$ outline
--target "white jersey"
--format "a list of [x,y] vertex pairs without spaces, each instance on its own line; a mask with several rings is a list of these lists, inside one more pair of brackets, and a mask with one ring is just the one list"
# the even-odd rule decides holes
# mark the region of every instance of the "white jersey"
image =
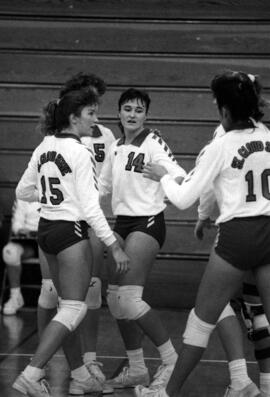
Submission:
[[115,138],[111,130],[97,123],[93,129],[92,137],[82,137],[81,140],[83,144],[92,149],[96,163],[96,172],[97,176],[99,176],[109,148],[115,140]]
[[270,216],[270,187],[269,183],[270,171],[270,134],[267,128],[259,126],[257,127],[239,131],[240,130],[231,131],[213,141],[203,149],[199,156],[196,167],[188,174],[181,186],[176,185],[169,175],[165,175],[161,180],[164,190],[170,200],[180,209],[184,209],[190,206],[205,192],[209,191],[209,187],[213,186],[213,190],[217,201],[220,213],[216,223],[225,222],[236,217],[246,217],[263,215]]
[[11,223],[11,229],[14,234],[17,234],[20,229],[26,229],[32,232],[36,232],[38,228],[38,224],[40,216],[40,203],[36,201],[37,202],[28,202],[20,200],[15,200],[13,207],[13,211]]
[[[203,220],[209,218],[213,211],[215,207],[216,202],[216,198],[213,190],[213,186],[210,186],[208,190],[203,192],[200,198],[200,201],[198,209],[198,213],[199,219]],[[225,135],[226,133],[221,123],[215,130],[213,135],[213,139],[216,139],[221,137]],[[253,124],[257,127],[265,130],[268,131],[267,127],[261,122],[257,121],[256,121],[252,118],[250,118]]]
[[90,150],[83,145],[78,137],[72,134],[60,134],[56,136],[46,136],[39,146],[35,150],[26,170],[19,183],[16,190],[17,198],[28,201],[33,200],[36,196],[36,188],[38,191],[38,195],[41,206],[40,216],[49,220],[58,220],[77,221],[84,220],[92,227],[99,238],[104,241],[106,245],[110,245],[116,240],[99,205],[99,196],[96,176],[95,173],[95,162]]
[[164,193],[160,183],[144,178],[142,172],[142,167],[149,162],[155,162],[164,166],[173,178],[180,176],[183,177],[187,174],[177,163],[168,147],[161,137],[145,128],[131,143],[126,145],[123,137],[112,144],[100,175],[99,182],[100,191],[101,195],[112,193],[112,209],[114,215],[139,216],[146,216],[155,215],[163,211],[166,206],[164,202]]

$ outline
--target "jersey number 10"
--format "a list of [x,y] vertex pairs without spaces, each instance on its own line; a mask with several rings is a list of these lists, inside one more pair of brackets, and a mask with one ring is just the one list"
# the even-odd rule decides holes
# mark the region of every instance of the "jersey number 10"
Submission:
[[[246,202],[252,202],[256,201],[257,198],[255,193],[254,192],[254,175],[252,170],[251,170],[246,173],[245,178],[246,181],[248,186],[248,193],[246,197]],[[270,173],[270,169],[266,169],[262,172],[261,177],[261,183],[262,195],[268,200],[270,200],[269,179]]]

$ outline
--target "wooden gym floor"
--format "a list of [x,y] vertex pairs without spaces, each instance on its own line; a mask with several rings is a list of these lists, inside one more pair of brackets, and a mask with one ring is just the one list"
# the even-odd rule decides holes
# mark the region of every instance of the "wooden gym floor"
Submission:
[[[32,309],[23,309],[15,316],[0,316],[0,397],[18,397],[23,396],[11,388],[12,382],[28,363],[35,349],[37,342],[36,311]],[[203,357],[202,361],[190,377],[180,397],[223,397],[227,385],[229,380],[226,359],[219,340],[214,331],[208,348]],[[126,363],[125,353],[121,339],[115,322],[109,313],[107,307],[101,309],[99,340],[97,352],[99,361],[103,363],[103,369],[108,379],[116,375]],[[61,349],[49,363],[47,370],[48,379],[54,397],[63,397],[68,395],[69,370]],[[161,316],[169,331],[174,344],[178,349],[181,343],[181,337],[187,317],[188,311],[159,310]],[[144,347],[146,362],[152,376],[160,363],[157,352],[151,342],[145,337]],[[245,347],[249,373],[252,379],[257,382],[258,378],[258,371],[254,358],[251,343],[245,339]],[[117,397],[130,397],[134,395],[133,389],[126,389],[113,393]]]

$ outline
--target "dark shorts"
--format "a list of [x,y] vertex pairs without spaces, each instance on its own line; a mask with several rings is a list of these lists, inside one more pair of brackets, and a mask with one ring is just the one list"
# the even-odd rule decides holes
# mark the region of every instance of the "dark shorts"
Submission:
[[38,230],[38,243],[42,250],[46,253],[55,255],[67,248],[83,240],[88,239],[88,231],[89,225],[84,221],[76,221],[78,222],[59,220],[49,220],[42,218],[40,218]]
[[268,264],[270,264],[270,217],[266,216],[256,216],[258,217],[235,218],[227,222],[220,224],[216,242],[215,245],[215,250],[218,255],[235,267],[242,270],[247,270]]
[[164,213],[162,212],[154,216],[141,216],[137,217],[133,216],[117,216],[116,221],[114,227],[114,231],[117,233],[125,240],[130,233],[138,231],[142,232],[151,236],[158,241],[161,248],[165,240],[166,234],[166,228],[164,218]]

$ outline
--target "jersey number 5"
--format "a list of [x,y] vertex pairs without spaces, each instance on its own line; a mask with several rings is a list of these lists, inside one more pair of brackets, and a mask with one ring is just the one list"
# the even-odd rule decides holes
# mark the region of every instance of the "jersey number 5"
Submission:
[[[51,194],[49,197],[50,201],[52,205],[57,205],[61,203],[64,199],[62,191],[56,187],[54,186],[56,185],[60,185],[60,181],[59,178],[57,178],[49,177],[48,180],[49,190]],[[41,181],[42,192],[41,203],[43,204],[47,204],[47,199],[46,195],[47,187],[46,181],[44,176],[42,176],[40,181]]]
[[105,157],[105,144],[103,143],[94,143],[93,147],[94,147],[95,156],[95,160],[98,162],[103,162]]
[[[246,181],[248,185],[248,193],[246,197],[246,202],[252,202],[256,201],[257,198],[255,193],[254,192],[254,175],[252,170],[251,170],[246,173],[245,178]],[[261,183],[262,195],[268,200],[270,200],[269,179],[270,173],[270,169],[266,169],[262,172],[261,177]]]

